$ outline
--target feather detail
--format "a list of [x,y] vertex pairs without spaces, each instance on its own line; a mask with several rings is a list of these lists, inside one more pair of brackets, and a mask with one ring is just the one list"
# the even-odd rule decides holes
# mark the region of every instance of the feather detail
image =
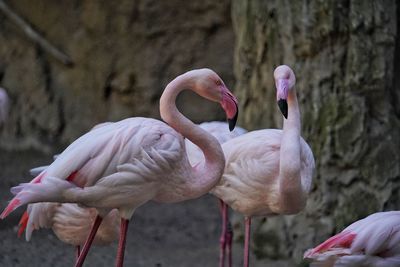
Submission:
[[345,231],[338,234],[330,238],[319,245],[313,249],[310,250],[305,253],[304,258],[309,258],[313,256],[314,254],[323,252],[329,249],[334,248],[342,247],[345,248],[349,248],[351,245],[356,235],[355,233]]

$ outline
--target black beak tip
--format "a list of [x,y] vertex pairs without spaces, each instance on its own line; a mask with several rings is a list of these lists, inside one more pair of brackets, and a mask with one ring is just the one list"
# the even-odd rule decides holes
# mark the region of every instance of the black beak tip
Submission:
[[229,119],[227,120],[229,125],[229,130],[232,131],[233,131],[236,125],[237,120],[239,111],[237,108],[237,111],[235,115],[232,119]]
[[284,99],[279,99],[278,102],[278,106],[282,114],[285,118],[286,120],[288,116],[288,105],[286,100]]

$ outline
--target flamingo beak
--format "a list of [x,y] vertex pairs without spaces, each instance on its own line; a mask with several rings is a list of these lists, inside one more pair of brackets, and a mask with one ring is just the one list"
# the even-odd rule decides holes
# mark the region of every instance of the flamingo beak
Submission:
[[289,83],[288,79],[278,79],[276,83],[277,91],[277,103],[280,110],[282,114],[285,118],[286,120],[288,117],[288,108],[287,99],[288,95]]
[[229,126],[229,130],[232,131],[235,127],[237,121],[238,115],[238,102],[235,96],[225,87],[222,94],[222,98],[221,103],[220,101],[222,107],[225,111],[227,118],[227,119]]
[[230,118],[227,119],[229,126],[229,130],[232,131],[233,131],[236,125],[237,120],[239,112],[239,110],[236,102],[235,101],[236,108],[236,112],[233,118],[230,119]]
[[288,117],[288,107],[287,100],[285,99],[279,99],[277,103],[280,110],[282,114],[285,118],[286,120]]

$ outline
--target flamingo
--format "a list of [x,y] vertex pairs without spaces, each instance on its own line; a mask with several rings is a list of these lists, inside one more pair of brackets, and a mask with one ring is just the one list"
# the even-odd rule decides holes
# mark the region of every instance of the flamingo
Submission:
[[388,211],[375,213],[365,218],[351,224],[338,234],[330,238],[316,247],[308,250],[304,253],[304,258],[309,259],[314,261],[313,266],[326,267],[391,267],[400,266],[400,211]]
[[275,68],[274,75],[277,92],[277,99],[279,107],[284,117],[283,130],[273,129],[268,129],[252,131],[230,140],[221,145],[226,159],[226,164],[224,173],[218,185],[212,189],[211,193],[220,199],[234,210],[244,215],[245,220],[244,266],[249,267],[249,249],[251,217],[256,216],[264,216],[280,214],[294,214],[299,212],[305,207],[307,196],[311,187],[312,177],[315,165],[313,154],[309,146],[300,135],[301,128],[300,113],[295,88],[295,76],[291,68],[285,65]]
[[[219,102],[226,113],[231,131],[235,127],[238,111],[236,98],[227,88],[219,76],[210,69],[198,69],[180,75],[167,85],[160,99],[160,114],[165,123],[158,120],[140,117],[130,118],[94,129],[79,138],[63,151],[49,167],[30,182],[12,188],[11,191],[15,196],[0,216],[3,219],[19,206],[29,203],[44,202],[77,203],[97,209],[99,213],[75,266],[82,266],[95,234],[104,216],[112,209],[118,209],[121,219],[121,228],[116,265],[123,266],[123,262],[128,224],[136,208],[151,200],[167,203],[172,203],[200,197],[216,185],[221,177],[225,163],[223,152],[217,140],[181,114],[175,106],[176,98],[181,91],[188,89],[213,102]],[[187,157],[184,142],[184,136],[203,150],[205,159],[203,163],[192,167]],[[32,216],[38,211],[31,210]]]
[[[224,205],[223,201],[219,200],[222,220],[222,232],[220,238],[220,247],[219,266],[224,266],[225,258],[225,249],[227,250],[228,264],[231,267],[231,262],[232,230],[231,226],[228,220],[228,209],[226,205]],[[247,131],[240,127],[236,126],[233,131],[228,131],[227,126],[225,122],[215,121],[210,122],[205,122],[198,125],[205,130],[210,133],[217,139],[220,144],[222,144],[229,140],[246,133]],[[187,139],[185,139],[186,147],[190,163],[193,165],[199,164],[200,162],[204,161],[204,157],[200,149],[195,145]]]
[[[26,239],[28,242],[31,238],[32,232],[40,228],[51,228],[57,237],[63,242],[76,247],[76,256],[78,259],[80,252],[80,248],[84,243],[98,214],[97,210],[94,208],[79,207],[76,203],[55,203],[46,202],[42,203],[29,204],[26,212],[25,212],[20,221],[20,228],[17,235],[20,236],[26,228]],[[119,218],[117,209],[112,209],[104,218],[99,228],[93,241],[93,244],[98,245],[108,245],[118,238],[119,229],[118,220]],[[35,217],[29,215],[33,206],[36,210]]]
[[[217,121],[212,121],[210,122],[204,122],[198,125],[200,127],[214,136],[218,141],[221,144],[229,140],[247,132],[246,130],[240,127],[236,126],[232,132],[227,129],[229,125],[225,122]],[[227,220],[228,216],[228,211],[221,200],[220,202],[222,217],[222,234],[220,238],[220,262],[224,262],[225,250],[227,247],[228,259],[231,259],[231,251],[232,235],[231,228],[228,224]],[[200,148],[187,139],[185,139],[186,150],[190,164],[194,166],[205,160],[204,156]],[[35,176],[38,175],[49,166],[40,166],[30,170],[31,175]],[[80,246],[81,242],[66,242],[77,246],[78,255],[79,257]],[[43,214],[36,217],[47,216],[48,212],[46,208],[42,209]],[[32,217],[29,217],[29,224],[38,225],[38,223],[33,222]],[[27,230],[25,239],[30,240],[30,234]],[[98,124],[93,129],[105,125],[103,124]],[[53,155],[54,161],[59,155]],[[30,204],[33,205],[40,205],[43,203]],[[68,223],[63,227],[68,229]],[[23,227],[21,227],[19,232],[23,231]],[[83,235],[80,233],[75,233],[75,235]],[[78,219],[84,220],[83,216],[82,218],[77,218]],[[24,227],[24,222],[20,224]],[[61,240],[65,240],[65,238],[60,238]],[[66,206],[70,204],[62,204]],[[80,232],[86,233],[86,231],[82,231]],[[52,203],[53,205],[57,204]]]
[[6,120],[8,116],[9,104],[9,98],[7,93],[4,89],[0,87],[0,126],[5,123]]

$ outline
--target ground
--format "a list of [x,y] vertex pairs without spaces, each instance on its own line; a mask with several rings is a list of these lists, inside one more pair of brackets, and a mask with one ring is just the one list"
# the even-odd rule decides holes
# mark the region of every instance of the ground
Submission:
[[[171,267],[189,266],[193,267],[218,266],[218,260],[220,221],[218,210],[218,203],[214,197],[208,195],[199,199],[177,204],[167,204],[149,203],[138,209],[129,227],[125,260],[125,266],[148,267]],[[42,230],[34,232],[32,240],[28,243],[22,238],[17,238],[17,223],[24,209],[20,208],[4,220],[0,221],[0,266],[73,266],[74,258],[74,248],[60,242],[50,230]],[[28,173],[29,168],[42,165],[51,161],[51,156],[32,151],[16,152],[8,152],[0,151],[0,164],[1,168],[0,177],[0,208],[3,209],[10,198],[9,187],[31,179]],[[85,266],[113,266],[117,247],[115,243],[110,246],[102,247],[93,247],[88,256]],[[237,242],[234,246],[234,266],[241,266],[242,250],[242,244]],[[271,265],[266,262],[256,261],[253,254],[251,261],[253,267],[266,266],[293,266],[286,263],[275,263]]]

